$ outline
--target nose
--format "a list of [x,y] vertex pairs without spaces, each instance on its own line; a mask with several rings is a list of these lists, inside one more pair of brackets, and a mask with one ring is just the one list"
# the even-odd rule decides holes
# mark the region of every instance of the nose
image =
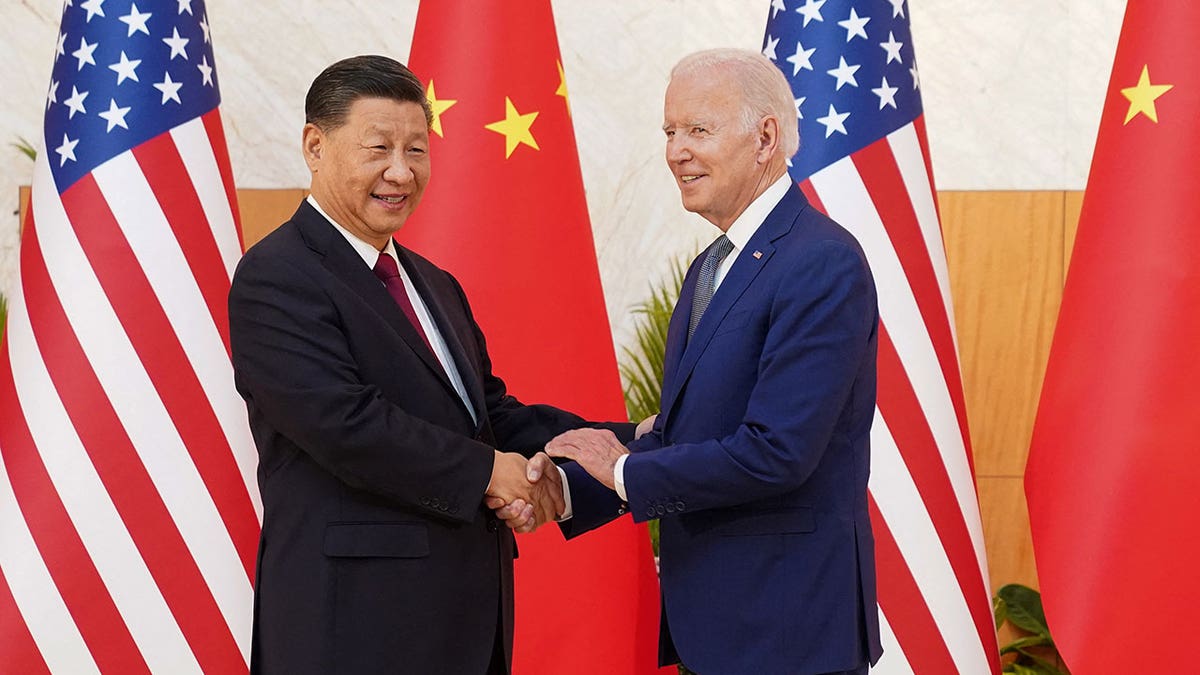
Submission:
[[384,173],[384,179],[395,184],[405,184],[411,182],[415,176],[407,157],[401,151],[392,156],[388,166]]
[[684,138],[677,134],[667,139],[666,148],[666,158],[669,164],[679,164],[691,159],[691,154],[690,149]]

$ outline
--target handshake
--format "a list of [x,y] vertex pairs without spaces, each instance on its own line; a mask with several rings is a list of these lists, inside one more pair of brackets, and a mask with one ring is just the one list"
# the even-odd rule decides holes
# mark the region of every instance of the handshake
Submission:
[[[611,489],[615,489],[614,472],[616,461],[629,451],[610,430],[583,428],[563,433],[551,440],[542,451],[527,460],[517,453],[496,451],[492,475],[484,503],[514,530],[521,533],[531,532],[544,523],[559,519],[566,509],[562,475],[550,457],[573,459],[594,478]],[[651,429],[657,416],[651,416],[637,425],[635,439]]]

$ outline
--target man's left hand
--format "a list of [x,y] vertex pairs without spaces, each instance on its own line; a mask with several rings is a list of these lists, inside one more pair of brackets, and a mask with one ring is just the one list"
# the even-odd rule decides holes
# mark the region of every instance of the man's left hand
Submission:
[[615,490],[614,469],[617,459],[630,452],[617,438],[613,432],[605,429],[584,428],[566,432],[554,438],[546,446],[546,452],[552,457],[564,457],[574,460],[594,478],[609,488]]

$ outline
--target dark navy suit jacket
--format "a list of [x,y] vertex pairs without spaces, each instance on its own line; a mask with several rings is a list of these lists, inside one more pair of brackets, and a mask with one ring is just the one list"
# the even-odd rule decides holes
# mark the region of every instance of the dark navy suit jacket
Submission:
[[[229,301],[232,354],[237,388],[247,402],[251,427],[259,452],[258,478],[264,508],[255,593],[252,670],[261,673],[485,673],[498,636],[511,655],[513,534],[481,504],[493,464],[493,448],[535,452],[556,434],[584,423],[579,417],[547,406],[526,406],[507,394],[503,381],[493,375],[484,340],[457,280],[421,257],[397,245],[398,256],[445,338],[479,421],[475,422],[437,361],[387,291],[345,239],[310,204],[302,203],[293,218],[252,248],[237,266]],[[612,427],[631,438],[629,425]]]
[[824,673],[853,669],[880,656],[873,543],[868,513],[869,436],[875,404],[878,311],[873,280],[859,244],[848,232],[812,207],[793,185],[736,258],[689,342],[686,336],[702,253],[689,269],[668,332],[661,410],[653,431],[632,444],[624,469],[628,505],[572,464],[567,465],[575,516],[563,529],[572,537],[629,511],[637,521],[659,518],[663,611],[660,658],[666,664],[677,658],[699,673]]

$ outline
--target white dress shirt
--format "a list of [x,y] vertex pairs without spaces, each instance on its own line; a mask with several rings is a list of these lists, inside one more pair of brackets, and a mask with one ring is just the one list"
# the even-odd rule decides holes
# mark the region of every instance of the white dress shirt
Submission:
[[330,222],[339,233],[343,236],[362,259],[369,269],[374,269],[380,255],[392,256],[396,261],[405,290],[412,304],[417,317],[438,361],[448,376],[454,388],[469,412],[474,422],[478,424],[477,414],[466,391],[464,383],[446,343],[427,306],[415,288],[403,264],[400,264],[393,240],[390,237],[383,251],[379,251],[371,244],[359,238],[328,216],[311,194],[307,198],[308,203]]

